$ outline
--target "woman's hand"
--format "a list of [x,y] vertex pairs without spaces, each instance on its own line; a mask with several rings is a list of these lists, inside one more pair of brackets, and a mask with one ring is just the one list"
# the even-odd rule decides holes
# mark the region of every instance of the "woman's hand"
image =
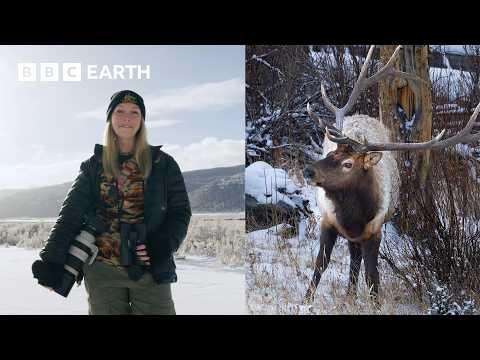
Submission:
[[47,288],[53,288],[57,286],[60,282],[63,275],[65,271],[64,269],[64,265],[55,263],[48,262],[40,260],[36,260],[32,265],[32,271],[34,276],[38,281],[39,284]]
[[142,261],[147,265],[150,265],[150,258],[147,253],[146,249],[146,245],[140,245],[136,247],[136,250],[137,258]]

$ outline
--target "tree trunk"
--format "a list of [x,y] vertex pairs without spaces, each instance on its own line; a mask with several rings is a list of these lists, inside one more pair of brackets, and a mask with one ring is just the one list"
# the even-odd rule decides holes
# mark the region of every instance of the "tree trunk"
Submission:
[[[428,45],[418,45],[414,46],[415,52],[415,56],[416,74],[427,83],[420,84],[420,96],[421,116],[416,126],[417,137],[418,141],[427,141],[431,139],[432,135],[432,102],[431,85],[429,73],[428,56]],[[421,185],[425,184],[430,168],[430,160],[431,150],[419,152],[417,172],[418,171],[419,176],[419,181]]]
[[[397,87],[386,79],[379,81],[378,87],[379,99],[379,120],[389,129],[392,143],[401,141],[400,130],[399,123],[395,120],[394,113],[394,107],[397,102]],[[397,46],[395,45],[385,45],[380,48],[380,60],[383,65],[387,63]],[[399,153],[395,151],[394,155],[400,167],[400,161]],[[397,60],[395,67],[399,70],[399,61]]]
[[[416,119],[412,135],[408,140],[416,142],[430,140],[432,131],[432,103],[428,61],[428,45],[412,46],[403,47],[396,65],[397,70],[413,72],[427,83],[419,83],[417,94],[411,89],[413,85],[402,79],[396,79],[392,82],[385,80],[379,82],[379,113],[380,121],[390,130],[392,141],[396,142],[405,141],[400,132],[400,121],[394,117],[395,106],[399,103],[409,121],[415,113]],[[409,154],[395,153],[401,174],[405,166],[403,160],[415,159],[411,165],[415,167],[416,177],[420,185],[424,184],[428,176],[430,165],[430,150]],[[396,45],[387,45],[380,48],[380,60],[384,65],[394,52]]]

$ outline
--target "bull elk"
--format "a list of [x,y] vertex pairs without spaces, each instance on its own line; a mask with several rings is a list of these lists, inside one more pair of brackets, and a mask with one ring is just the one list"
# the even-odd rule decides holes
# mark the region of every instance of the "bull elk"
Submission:
[[350,259],[348,294],[356,295],[357,281],[362,258],[365,266],[365,278],[370,295],[378,306],[379,273],[377,268],[379,251],[381,240],[381,226],[391,218],[398,202],[400,182],[399,173],[396,162],[391,151],[436,149],[440,149],[460,143],[468,143],[480,139],[480,133],[474,133],[474,126],[480,126],[476,119],[480,110],[480,102],[477,106],[465,127],[455,135],[442,141],[445,130],[429,141],[417,143],[391,143],[390,135],[386,127],[378,120],[364,115],[344,116],[352,107],[362,90],[384,78],[395,76],[399,76],[410,81],[422,81],[414,75],[395,70],[394,61],[400,50],[400,45],[386,64],[375,74],[369,78],[366,77],[367,67],[375,46],[371,46],[358,78],[346,105],[342,108],[336,108],[328,98],[323,83],[321,87],[322,98],[327,108],[335,113],[335,123],[325,122],[315,115],[307,103],[308,114],[323,127],[326,135],[323,144],[324,158],[305,167],[304,177],[310,185],[317,186],[317,199],[323,214],[320,225],[320,246],[315,265],[314,273],[304,299],[305,304],[311,303],[322,274],[327,268],[338,234],[348,240]]

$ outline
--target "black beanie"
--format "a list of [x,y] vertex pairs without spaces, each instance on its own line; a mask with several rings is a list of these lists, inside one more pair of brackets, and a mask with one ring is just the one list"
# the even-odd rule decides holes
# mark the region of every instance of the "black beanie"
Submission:
[[146,114],[144,102],[142,97],[136,93],[130,90],[123,90],[118,92],[117,92],[112,95],[110,103],[107,110],[107,123],[111,116],[111,114],[115,108],[118,104],[128,102],[136,104],[140,109],[142,117],[145,122],[145,116]]

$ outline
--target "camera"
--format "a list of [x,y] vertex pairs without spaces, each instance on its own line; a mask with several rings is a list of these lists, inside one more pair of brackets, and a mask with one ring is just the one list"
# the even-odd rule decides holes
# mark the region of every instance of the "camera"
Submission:
[[139,280],[143,274],[146,266],[145,262],[139,259],[136,254],[136,250],[137,246],[146,244],[145,227],[145,223],[120,223],[120,265],[127,267],[129,278],[135,281]]
[[84,215],[84,223],[80,233],[76,236],[69,249],[63,269],[61,269],[62,265],[47,263],[40,260],[35,261],[32,266],[34,277],[38,279],[40,284],[50,286],[50,283],[55,284],[52,288],[57,293],[65,297],[67,297],[74,283],[77,281],[85,263],[92,264],[98,254],[98,249],[95,244],[95,236],[102,234],[108,230],[107,226],[99,216],[92,212]]
[[84,265],[87,261],[90,266],[97,256],[98,250],[95,244],[95,237],[109,230],[106,225],[99,217],[92,213],[90,213],[85,216],[85,223],[79,235],[77,235],[69,249],[64,267],[65,271],[58,286],[54,288],[54,291],[66,298],[77,279]]

